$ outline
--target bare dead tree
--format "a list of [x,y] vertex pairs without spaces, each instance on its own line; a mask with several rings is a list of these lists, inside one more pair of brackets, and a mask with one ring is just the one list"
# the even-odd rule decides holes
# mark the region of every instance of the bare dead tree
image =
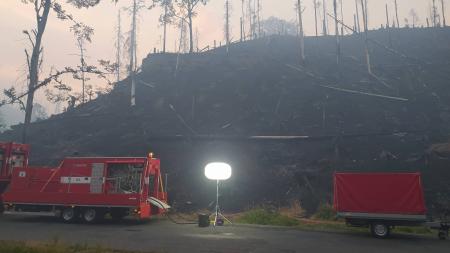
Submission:
[[118,14],[118,22],[116,30],[117,30],[116,47],[116,82],[119,82],[121,77],[121,56],[122,38],[123,38],[121,28],[121,13],[119,9]]
[[414,29],[416,27],[416,23],[419,21],[419,17],[415,9],[411,9],[409,15],[411,16],[412,20],[412,25]]
[[367,9],[366,2],[363,0],[361,0],[361,7],[363,16],[365,40],[365,48],[366,62],[367,68],[369,75],[372,75],[371,63],[370,58],[369,48],[368,41],[368,36],[367,11],[366,13]]
[[229,52],[230,40],[230,5],[229,0],[226,0],[225,5],[225,25],[224,30],[225,34],[226,46],[227,53]]
[[323,0],[323,16],[324,14],[323,21],[323,35],[326,36],[328,35],[328,30],[327,26],[328,26],[327,16],[327,12],[326,1],[328,0]]
[[397,22],[397,28],[400,28],[399,20],[398,13],[398,7],[397,0],[395,0],[394,4],[395,3],[396,20]]
[[446,27],[446,23],[445,10],[445,5],[444,0],[441,0],[441,7],[443,22],[443,27]]
[[340,43],[339,26],[337,12],[337,0],[334,0],[333,3],[334,10],[335,24],[335,29],[336,47],[336,62],[339,67],[340,61],[340,49],[341,51]]
[[360,25],[359,11],[358,4],[358,0],[355,0],[356,14],[356,24],[355,28],[358,33],[360,33],[361,32]]
[[261,37],[262,35],[261,18],[262,7],[261,0],[257,0],[257,15],[258,31],[258,37]]
[[173,18],[172,14],[173,6],[173,0],[153,0],[153,5],[149,8],[154,8],[157,4],[162,10],[163,8],[163,12],[161,15],[159,19],[159,23],[163,26],[163,50],[162,48],[163,53],[166,53],[167,37],[167,28],[168,24],[172,23],[172,18]]
[[201,4],[205,5],[207,4],[209,0],[174,0],[174,1],[178,7],[178,11],[177,11],[173,8],[169,11],[171,11],[171,15],[180,19],[183,19],[188,26],[189,28],[189,53],[193,53],[194,51],[194,45],[193,38],[194,40],[193,31],[193,20],[197,15],[196,8]]
[[390,47],[392,47],[392,41],[390,25],[389,14],[388,8],[388,4],[387,3],[385,7],[386,15],[386,28],[388,32],[388,38]]
[[[39,71],[43,61],[42,56],[43,49],[42,40],[47,26],[49,14],[52,10],[57,14],[57,18],[61,20],[68,20],[75,24],[82,24],[76,22],[71,15],[67,13],[57,1],[47,0],[22,0],[23,3],[33,5],[34,9],[34,14],[36,23],[36,27],[30,31],[25,30],[23,33],[27,36],[31,46],[31,48],[25,50],[27,62],[28,78],[28,85],[27,100],[25,108],[25,116],[22,134],[22,142],[26,142],[28,124],[30,124],[33,109],[34,99],[34,94],[39,83]],[[71,0],[67,2],[78,8],[87,8],[96,5],[99,1],[81,0]]]
[[241,0],[241,15],[240,22],[241,38],[241,43],[243,40],[244,42],[246,37],[245,28],[245,13],[244,8],[245,4],[245,0]]
[[132,107],[136,105],[135,92],[136,86],[135,88],[136,83],[137,57],[137,44],[136,40],[137,26],[137,20],[138,4],[137,0],[133,0],[132,11],[132,23],[130,36],[129,57],[129,74],[131,81],[131,105]]
[[315,36],[318,37],[318,22],[317,17],[318,19],[317,10],[319,7],[319,2],[317,0],[313,0],[314,11],[315,23]]
[[302,11],[303,13],[302,7],[301,0],[298,0],[297,4],[299,23],[299,27],[300,45],[300,53],[301,61],[302,63],[305,61],[305,57],[304,38],[303,22]]
[[253,4],[252,4],[254,0],[248,0],[247,9],[247,13],[249,25],[249,36],[250,40],[254,39],[254,27],[255,29],[254,20],[254,11]]
[[437,27],[438,25],[437,19],[438,17],[436,4],[436,0],[432,0],[432,21],[433,27]]
[[[343,8],[343,4],[342,0],[339,1],[340,7],[341,21],[344,22],[344,15]],[[341,36],[344,36],[344,26],[345,25],[341,24]]]

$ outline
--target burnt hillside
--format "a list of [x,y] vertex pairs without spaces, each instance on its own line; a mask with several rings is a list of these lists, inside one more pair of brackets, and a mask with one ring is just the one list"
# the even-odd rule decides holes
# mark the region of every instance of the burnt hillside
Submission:
[[[450,206],[450,162],[450,144],[446,144],[450,131],[450,29],[400,29],[392,32],[392,50],[388,50],[381,45],[389,45],[387,32],[383,30],[370,32],[370,37],[381,44],[371,43],[370,50],[375,77],[368,75],[365,63],[363,40],[357,35],[344,37],[342,41],[342,63],[336,66],[334,37],[307,38],[306,43],[307,62],[300,66],[298,42],[294,37],[275,36],[232,45],[229,55],[223,48],[192,55],[151,54],[143,62],[137,85],[137,107],[129,108],[130,81],[126,79],[116,85],[112,92],[67,112],[31,125],[29,141],[32,146],[31,164],[54,165],[65,156],[70,156],[76,153],[81,156],[118,156],[145,155],[150,149],[162,159],[163,168],[169,175],[169,187],[171,199],[180,203],[191,201],[199,207],[205,207],[213,197],[209,192],[215,185],[203,177],[203,166],[209,161],[224,160],[234,167],[232,179],[223,186],[227,209],[240,209],[251,205],[265,203],[283,205],[294,199],[300,199],[306,209],[313,211],[319,203],[331,200],[332,175],[333,171],[422,171],[429,207],[436,211]],[[2,140],[19,140],[21,125],[1,135]],[[256,139],[249,136],[307,136],[295,139]]]

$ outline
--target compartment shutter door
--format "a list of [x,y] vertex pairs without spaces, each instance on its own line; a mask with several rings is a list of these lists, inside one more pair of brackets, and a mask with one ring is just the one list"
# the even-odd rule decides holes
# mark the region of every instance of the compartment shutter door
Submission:
[[102,193],[104,181],[104,170],[105,168],[104,163],[95,163],[93,164],[92,165],[92,170],[90,188],[90,192],[96,194]]

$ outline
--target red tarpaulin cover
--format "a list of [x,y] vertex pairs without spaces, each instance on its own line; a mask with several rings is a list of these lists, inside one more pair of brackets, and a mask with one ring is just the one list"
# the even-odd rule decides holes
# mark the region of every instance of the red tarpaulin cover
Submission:
[[334,209],[338,212],[373,213],[378,214],[395,214],[422,215],[426,213],[420,173],[335,173],[334,180]]

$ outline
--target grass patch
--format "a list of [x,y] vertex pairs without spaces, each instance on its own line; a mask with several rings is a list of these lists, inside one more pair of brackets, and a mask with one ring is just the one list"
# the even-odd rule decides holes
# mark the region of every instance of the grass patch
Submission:
[[248,211],[244,213],[241,217],[237,218],[237,222],[241,223],[250,224],[266,225],[281,226],[296,226],[300,224],[298,220],[281,214],[277,212],[274,212],[263,209],[254,209]]
[[0,252],[3,253],[137,253],[135,252],[127,251],[113,250],[105,248],[98,246],[93,247],[86,244],[82,244],[68,245],[60,243],[58,239],[54,239],[51,243],[31,242],[7,241],[0,241]]
[[314,219],[329,221],[333,221],[336,220],[336,213],[332,206],[329,204],[323,204],[321,205],[320,205],[317,211],[313,216]]

